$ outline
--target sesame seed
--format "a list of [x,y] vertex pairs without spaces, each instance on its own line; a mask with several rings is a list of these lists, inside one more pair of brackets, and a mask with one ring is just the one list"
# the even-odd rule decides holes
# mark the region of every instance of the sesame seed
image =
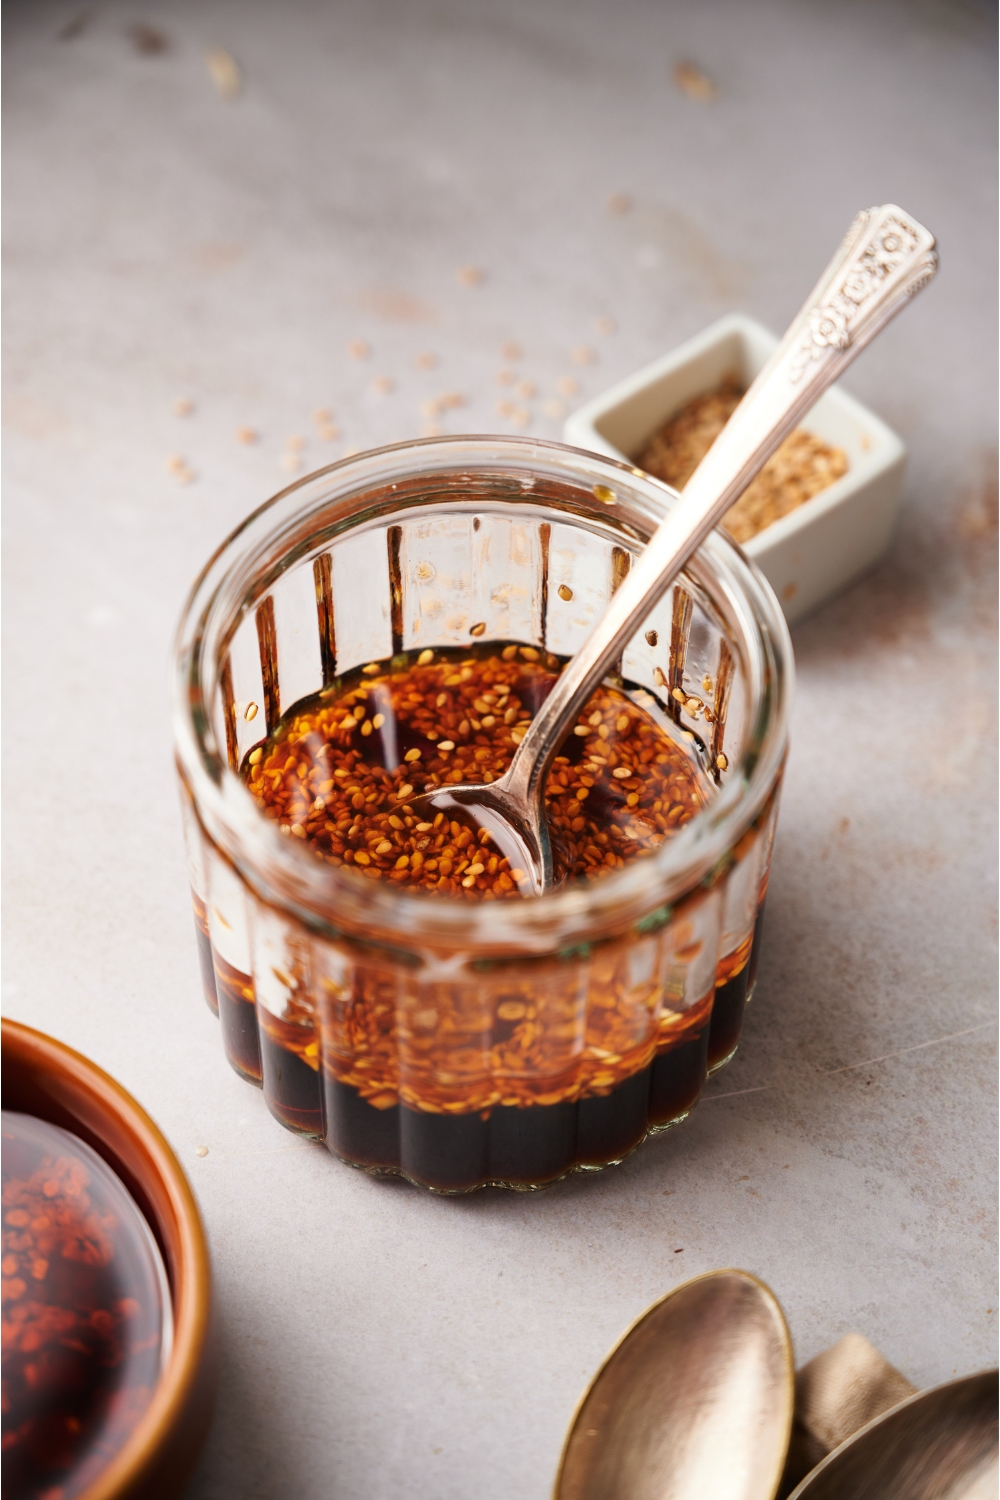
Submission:
[[572,588],[565,584],[563,584],[558,587],[558,594],[560,598],[567,602],[573,599],[574,596]]
[[418,655],[417,662],[417,666],[425,666],[431,663],[434,658],[434,652],[430,649],[425,649]]
[[244,711],[244,718],[247,722],[251,721],[255,718],[258,711],[258,707],[256,703],[250,701],[247,705]]

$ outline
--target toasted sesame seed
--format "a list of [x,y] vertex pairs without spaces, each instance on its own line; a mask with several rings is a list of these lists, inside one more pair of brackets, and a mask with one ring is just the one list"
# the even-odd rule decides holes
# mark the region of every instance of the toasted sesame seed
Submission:
[[614,503],[617,497],[614,491],[607,486],[601,484],[597,484],[592,487],[592,492],[597,500],[603,503],[608,504]]
[[249,760],[249,764],[255,766],[259,764],[262,758],[262,749],[258,747],[250,753]]
[[247,705],[244,711],[244,718],[247,722],[251,721],[255,718],[258,711],[258,707],[256,703],[250,701]]
[[486,627],[486,622],[479,622],[470,627],[470,634],[475,637],[480,637],[485,633]]
[[434,658],[434,652],[430,649],[425,649],[419,654],[416,665],[421,666],[425,666],[431,663]]
[[719,753],[716,757],[715,763],[718,769],[725,771],[728,767],[728,757],[723,753]]
[[572,588],[565,584],[558,586],[558,594],[560,598],[567,602],[573,599],[574,596]]
[[377,713],[371,721],[374,729],[379,730],[385,723],[385,715],[382,713]]
[[455,748],[454,742],[450,740],[441,740],[437,746],[438,750],[445,752],[449,752]]
[[405,784],[397,790],[395,794],[398,801],[404,801],[408,798],[413,795],[414,787],[410,784]]
[[417,746],[407,751],[404,756],[404,761],[409,762],[415,762],[421,758],[421,750]]

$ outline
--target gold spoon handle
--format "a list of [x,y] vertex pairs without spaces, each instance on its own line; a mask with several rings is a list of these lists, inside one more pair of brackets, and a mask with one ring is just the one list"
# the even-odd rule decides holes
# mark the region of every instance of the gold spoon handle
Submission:
[[504,779],[509,790],[531,806],[569,724],[656,603],[703,540],[757,474],[787,434],[878,331],[932,278],[938,266],[934,237],[902,209],[890,204],[860,213],[810,297],[685,488],[683,496],[660,525],[590,635],[566,667],[531,724]]

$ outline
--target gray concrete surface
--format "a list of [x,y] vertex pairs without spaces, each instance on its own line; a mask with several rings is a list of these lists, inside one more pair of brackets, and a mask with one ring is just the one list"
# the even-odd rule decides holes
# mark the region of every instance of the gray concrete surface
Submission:
[[[109,4],[21,3],[6,14],[5,1012],[67,1039],[117,1075],[161,1122],[192,1178],[212,1240],[224,1339],[223,1391],[190,1497],[544,1497],[576,1397],[613,1339],[647,1303],[686,1275],[729,1263],[759,1272],[785,1303],[800,1361],[857,1327],[920,1385],[995,1359],[994,1140],[994,38],[986,7],[957,1],[571,0],[176,1]],[[421,402],[449,390],[467,398],[441,421],[448,431],[508,429],[495,410],[501,344],[521,341],[533,433],[558,437],[557,380],[572,375],[590,395],[736,306],[780,329],[795,310],[856,208],[898,200],[940,236],[940,278],[850,373],[849,387],[899,430],[912,449],[904,521],[883,566],[794,631],[800,684],[759,984],[739,1055],[688,1123],[601,1178],[575,1178],[543,1194],[446,1201],[373,1182],[285,1134],[224,1063],[216,1024],[200,997],[172,772],[165,669],[173,625],[189,581],[233,523],[283,483],[287,436],[303,435],[305,466],[422,429]],[[203,54],[221,46],[239,61],[243,93],[226,101],[213,86]],[[671,79],[689,58],[718,84],[714,102],[688,98]],[[320,442],[309,414],[331,407],[343,437]],[[197,475],[185,485],[165,467],[174,455]],[[478,288],[457,283],[465,263],[485,272]],[[631,194],[630,212],[606,211],[614,193]],[[372,345],[366,363],[347,356],[353,339]],[[569,351],[585,342],[597,359],[574,365]]]

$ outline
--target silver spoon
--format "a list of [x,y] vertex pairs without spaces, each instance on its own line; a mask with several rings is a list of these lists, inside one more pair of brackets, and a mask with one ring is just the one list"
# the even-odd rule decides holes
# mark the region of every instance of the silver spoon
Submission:
[[859,213],[826,271],[770,360],[748,390],[726,426],[608,604],[604,614],[559,677],[533,719],[505,774],[491,784],[461,784],[412,798],[413,815],[426,822],[440,812],[487,829],[513,868],[525,872],[519,887],[525,895],[543,892],[558,884],[544,811],[544,788],[550,764],[570,726],[612,664],[704,538],[746,488],[791,429],[872,338],[936,272],[935,238],[895,204]]
[[781,1308],[770,1289],[744,1270],[715,1271],[682,1284],[648,1309],[611,1352],[581,1400],[565,1440],[552,1500],[772,1500],[780,1481],[790,1437],[794,1402],[794,1375],[791,1339]]
[[993,1370],[947,1383],[914,1395],[866,1425],[822,1461],[793,1492],[788,1500],[996,1500],[998,1493],[998,1374]]

